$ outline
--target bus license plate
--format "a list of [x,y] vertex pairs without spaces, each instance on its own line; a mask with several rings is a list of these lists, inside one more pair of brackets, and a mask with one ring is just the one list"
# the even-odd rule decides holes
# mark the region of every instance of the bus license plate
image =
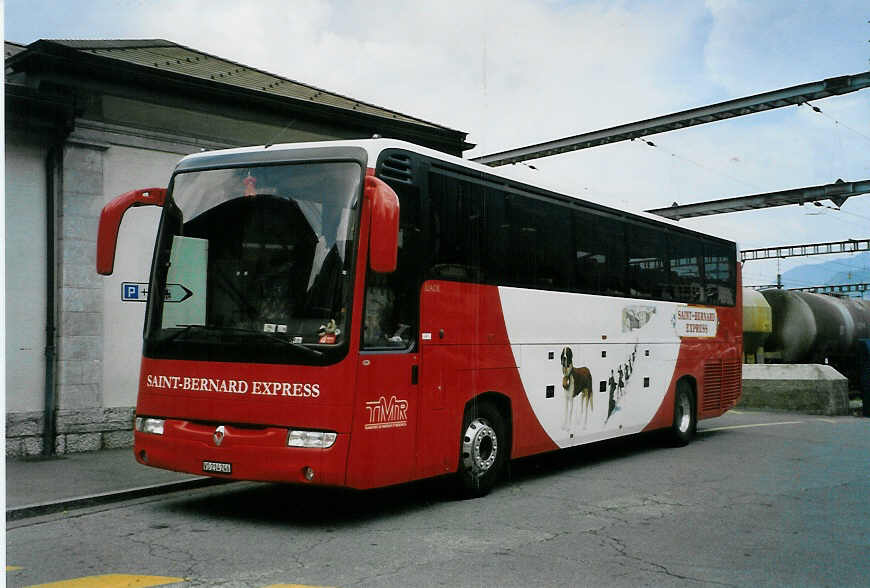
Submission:
[[202,461],[202,468],[203,472],[211,473],[232,474],[232,467],[230,463],[220,462],[206,461]]

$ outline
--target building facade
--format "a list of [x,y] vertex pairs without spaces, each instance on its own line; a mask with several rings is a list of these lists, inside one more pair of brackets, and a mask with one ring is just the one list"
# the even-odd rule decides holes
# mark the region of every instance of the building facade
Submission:
[[375,134],[405,140],[457,155],[470,148],[464,133],[161,40],[111,41],[39,41],[27,46],[5,43],[6,169],[6,451],[9,456],[47,455],[131,445],[145,304],[121,300],[121,282],[147,282],[159,211],[149,207],[130,210],[123,219],[113,277],[98,276],[94,267],[99,210],[112,198],[131,189],[165,186],[178,159],[193,152],[246,145],[371,137]]

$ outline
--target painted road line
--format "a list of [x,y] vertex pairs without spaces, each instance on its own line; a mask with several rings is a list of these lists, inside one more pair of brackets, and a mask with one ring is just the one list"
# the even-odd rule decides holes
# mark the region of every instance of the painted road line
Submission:
[[29,588],[144,588],[184,582],[184,578],[172,577],[120,574],[105,574],[78,578],[42,584],[30,586]]
[[6,568],[6,572],[15,571],[17,571],[23,569],[22,567],[16,566],[7,565]]
[[707,429],[698,430],[697,433],[703,433],[726,430],[772,426],[780,425],[801,424],[806,421],[786,421],[784,422],[760,423],[754,424],[736,425],[719,427]]
[[262,588],[329,588],[331,587],[316,586],[297,584],[273,584]]

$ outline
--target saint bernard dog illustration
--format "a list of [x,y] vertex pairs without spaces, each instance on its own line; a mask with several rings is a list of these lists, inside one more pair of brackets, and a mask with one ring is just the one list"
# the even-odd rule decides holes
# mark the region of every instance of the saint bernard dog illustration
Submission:
[[584,415],[584,429],[589,413],[593,408],[592,378],[590,371],[587,367],[574,368],[573,363],[573,352],[569,347],[565,347],[561,354],[562,384],[565,394],[565,411],[562,430],[570,430],[573,423],[575,398],[579,397],[580,408]]

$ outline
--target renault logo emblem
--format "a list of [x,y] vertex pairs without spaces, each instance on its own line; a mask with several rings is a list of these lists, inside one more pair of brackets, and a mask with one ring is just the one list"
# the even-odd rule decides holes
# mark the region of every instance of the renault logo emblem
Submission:
[[214,444],[217,446],[220,446],[225,436],[226,432],[225,426],[221,425],[216,428],[213,437]]

